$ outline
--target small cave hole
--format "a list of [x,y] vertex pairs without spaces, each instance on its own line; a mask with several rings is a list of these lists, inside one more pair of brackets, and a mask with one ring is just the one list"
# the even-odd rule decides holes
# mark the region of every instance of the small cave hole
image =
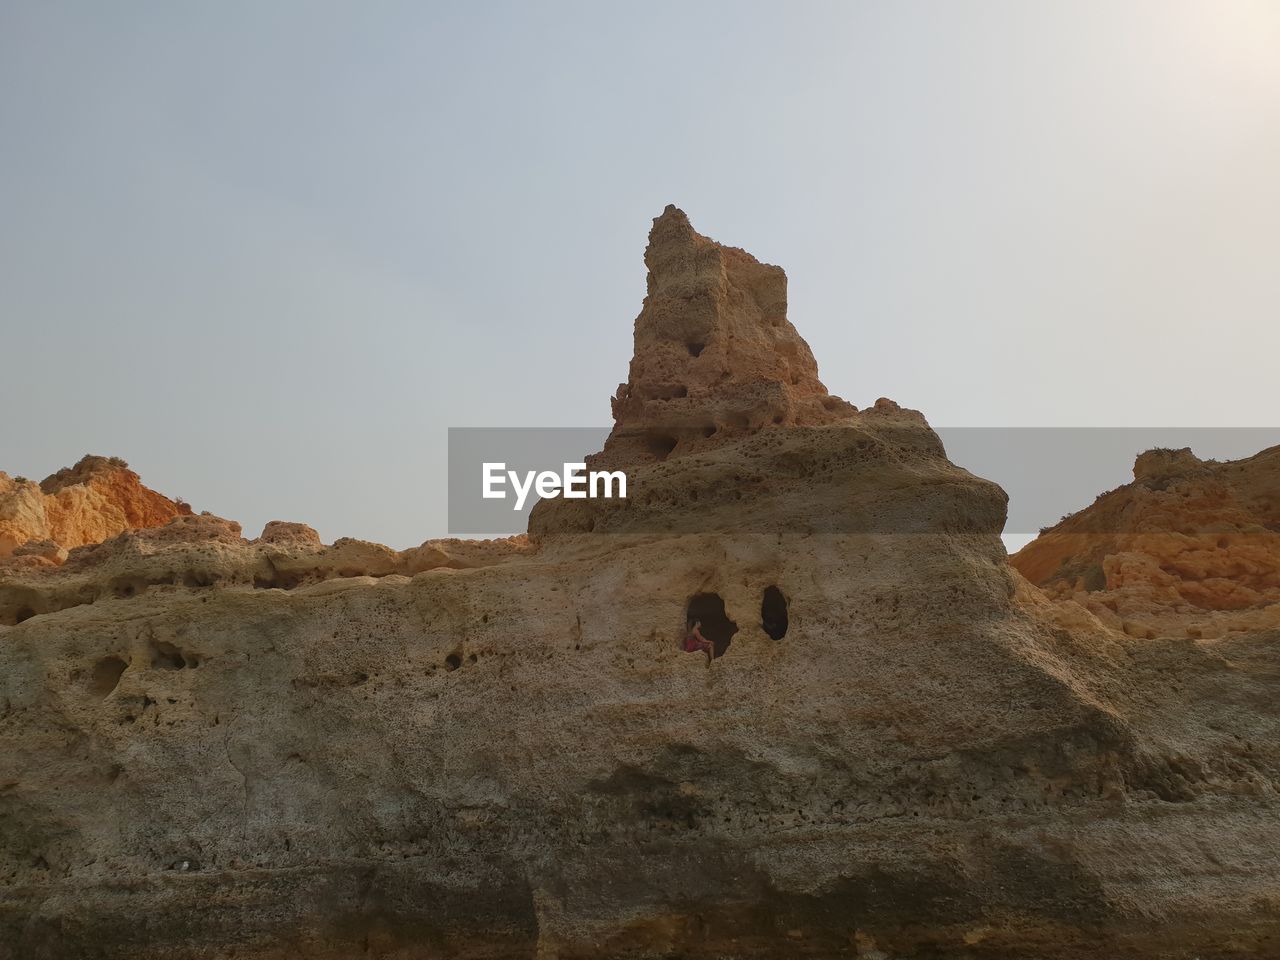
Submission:
[[678,442],[677,438],[668,434],[650,434],[647,438],[647,446],[650,453],[658,460],[665,460],[675,448]]
[[34,610],[30,607],[21,607],[13,614],[14,625],[20,624],[36,615]]
[[761,608],[761,620],[764,631],[774,640],[781,640],[786,634],[788,627],[788,610],[786,598],[776,585],[771,585],[764,591]]
[[89,686],[91,693],[100,699],[104,699],[113,692],[127,666],[124,660],[116,656],[109,656],[99,660],[94,666],[90,677]]
[[690,356],[695,358],[699,356],[705,348],[705,344],[700,342],[690,342],[686,344]]
[[723,656],[730,644],[732,636],[738,631],[737,624],[728,618],[723,599],[716,593],[704,593],[695,595],[690,599],[687,610],[687,620],[689,625],[700,623],[700,633],[714,645],[713,658]]
[[160,641],[152,643],[152,656],[151,665],[162,669],[177,670],[187,667],[187,661],[179,649],[171,643]]
[[462,662],[461,656],[457,653],[452,653],[445,658],[445,669],[449,671],[453,671],[457,669],[461,666]]

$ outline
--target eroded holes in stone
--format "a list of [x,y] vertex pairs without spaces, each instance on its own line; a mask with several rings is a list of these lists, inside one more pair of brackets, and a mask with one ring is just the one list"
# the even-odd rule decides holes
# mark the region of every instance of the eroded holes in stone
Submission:
[[647,435],[646,444],[650,453],[658,460],[665,460],[677,446],[678,439],[672,435],[659,433]]
[[728,618],[723,599],[716,593],[702,593],[694,596],[690,599],[687,610],[687,620],[690,624],[700,623],[699,630],[703,637],[712,642],[714,649],[713,657],[722,657],[730,644],[732,636],[738,631],[737,624]]
[[705,348],[705,344],[700,342],[688,342],[686,346],[691,357],[699,357]]
[[154,641],[152,645],[152,653],[151,666],[157,668],[173,670],[184,669],[189,665],[187,659],[177,647],[170,643],[163,641]]
[[478,656],[474,653],[468,656],[468,663],[474,664],[478,662]]
[[89,682],[89,688],[91,693],[100,699],[104,699],[113,692],[127,666],[124,660],[116,656],[109,656],[99,660],[93,667]]
[[715,435],[717,431],[717,427],[713,425],[705,426],[702,432],[704,438],[709,438]]
[[14,625],[20,624],[36,615],[35,611],[30,607],[20,607],[15,612],[13,616],[13,621]]
[[776,585],[769,585],[764,592],[761,608],[761,620],[764,631],[774,640],[780,640],[785,636],[788,626],[788,610],[786,598]]
[[457,669],[461,666],[462,660],[460,655],[456,653],[452,653],[445,658],[445,670],[452,671]]
[[124,599],[131,598],[141,593],[146,589],[146,585],[145,581],[130,579],[116,581],[114,585],[114,592],[116,597]]

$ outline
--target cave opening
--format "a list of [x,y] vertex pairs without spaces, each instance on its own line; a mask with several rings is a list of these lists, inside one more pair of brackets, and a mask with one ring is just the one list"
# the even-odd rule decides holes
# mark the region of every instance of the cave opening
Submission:
[[174,644],[163,641],[153,641],[151,665],[154,668],[159,668],[171,670],[181,670],[188,666],[187,660],[179,649]]
[[669,434],[653,433],[646,436],[646,444],[651,455],[660,460],[665,460],[674,450],[678,442],[678,438]]
[[738,628],[737,624],[728,618],[723,599],[716,593],[700,593],[690,599],[687,610],[687,620],[689,625],[700,621],[700,633],[714,645],[713,659],[723,656]]
[[786,634],[788,627],[788,605],[785,597],[779,588],[775,585],[770,585],[764,591],[761,607],[761,620],[764,631],[774,640],[781,640]]
[[93,668],[89,685],[92,693],[100,699],[104,699],[114,691],[127,667],[126,663],[122,658],[115,656],[108,656],[98,661]]

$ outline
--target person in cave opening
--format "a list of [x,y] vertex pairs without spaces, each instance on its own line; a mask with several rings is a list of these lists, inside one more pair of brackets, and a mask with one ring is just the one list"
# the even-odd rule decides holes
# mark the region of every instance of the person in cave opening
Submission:
[[683,645],[683,651],[691,653],[701,651],[705,652],[709,665],[714,655],[714,643],[704,637],[700,631],[701,621],[687,621],[686,632]]

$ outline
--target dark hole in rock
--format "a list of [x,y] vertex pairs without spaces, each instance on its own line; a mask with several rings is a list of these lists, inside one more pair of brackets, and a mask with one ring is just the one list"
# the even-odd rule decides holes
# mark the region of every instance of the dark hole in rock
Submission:
[[723,599],[715,592],[694,595],[689,602],[687,612],[688,623],[700,622],[700,633],[714,645],[714,657],[723,656],[731,642],[731,638],[738,630],[737,624],[727,617]]
[[446,670],[451,671],[455,670],[461,666],[462,661],[460,655],[456,653],[452,653],[446,657],[445,662]]
[[127,666],[124,660],[116,656],[108,656],[98,661],[93,668],[89,686],[92,693],[100,699],[107,697],[116,687]]
[[780,640],[785,636],[788,626],[788,613],[787,602],[783,594],[778,587],[771,585],[764,591],[761,608],[761,616],[763,629],[773,640]]
[[675,448],[678,442],[676,437],[666,434],[650,434],[647,438],[647,445],[650,453],[659,460],[665,460]]
[[161,641],[152,643],[152,657],[151,666],[173,670],[184,669],[187,665],[187,661],[178,648],[171,643]]
[[690,342],[686,344],[690,356],[697,358],[702,353],[705,348],[705,344],[698,342]]
[[703,427],[703,437],[708,438],[714,436],[718,429],[713,425]]
[[17,625],[35,616],[35,611],[29,607],[22,607],[17,610],[14,615],[14,624]]

